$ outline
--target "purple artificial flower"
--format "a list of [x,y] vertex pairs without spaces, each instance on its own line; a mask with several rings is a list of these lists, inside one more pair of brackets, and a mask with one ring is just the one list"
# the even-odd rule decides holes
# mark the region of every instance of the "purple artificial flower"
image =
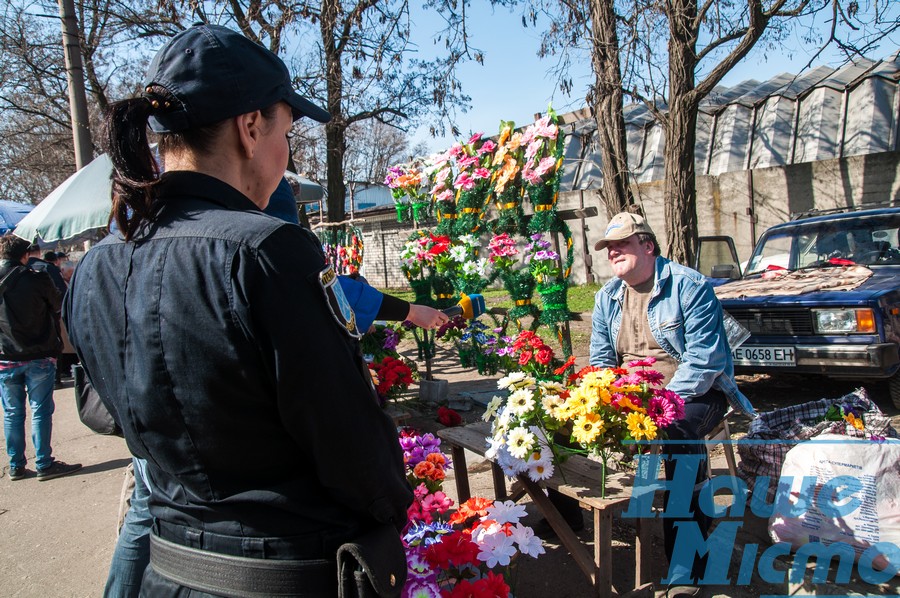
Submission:
[[399,342],[399,334],[391,328],[384,328],[385,338],[383,346],[383,349],[388,350],[395,350]]

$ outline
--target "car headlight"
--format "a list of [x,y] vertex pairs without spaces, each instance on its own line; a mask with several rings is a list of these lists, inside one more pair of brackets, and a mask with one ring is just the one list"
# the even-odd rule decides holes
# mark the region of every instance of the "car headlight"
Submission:
[[873,310],[867,309],[816,309],[812,310],[816,331],[820,333],[829,334],[854,333],[865,333],[869,334],[877,332]]

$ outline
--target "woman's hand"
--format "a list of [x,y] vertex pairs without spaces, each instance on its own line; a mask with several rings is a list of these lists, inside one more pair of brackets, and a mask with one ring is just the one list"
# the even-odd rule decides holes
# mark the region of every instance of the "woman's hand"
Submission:
[[426,329],[434,329],[449,321],[449,317],[441,311],[431,307],[415,304],[410,304],[410,309],[406,319],[421,328]]

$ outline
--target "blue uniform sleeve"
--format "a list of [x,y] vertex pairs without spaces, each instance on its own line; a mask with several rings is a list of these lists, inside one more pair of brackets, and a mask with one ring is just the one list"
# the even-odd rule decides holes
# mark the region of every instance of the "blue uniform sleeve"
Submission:
[[338,280],[344,294],[356,314],[357,329],[364,334],[374,322],[381,306],[383,298],[383,294],[372,286],[350,278],[346,276],[339,276]]

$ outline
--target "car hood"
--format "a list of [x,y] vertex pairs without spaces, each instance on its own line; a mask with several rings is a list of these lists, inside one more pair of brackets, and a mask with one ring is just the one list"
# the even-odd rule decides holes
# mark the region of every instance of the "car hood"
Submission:
[[[716,293],[726,307],[749,306],[786,306],[833,304],[851,305],[874,301],[886,294],[900,290],[900,266],[875,266],[871,268],[854,266],[842,268],[822,268],[791,273],[801,279],[794,285],[780,285],[778,279],[766,280],[759,274],[738,281],[730,282],[715,287]],[[838,288],[819,288],[844,284]]]

